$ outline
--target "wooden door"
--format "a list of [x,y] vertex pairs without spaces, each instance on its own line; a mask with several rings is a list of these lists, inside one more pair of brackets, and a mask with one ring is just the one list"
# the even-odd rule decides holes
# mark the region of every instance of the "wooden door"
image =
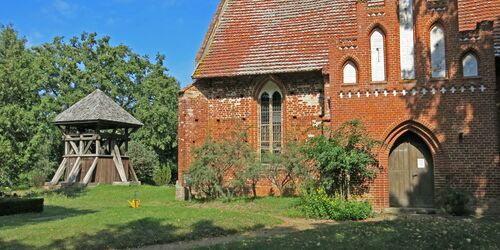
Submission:
[[407,134],[398,140],[391,151],[389,158],[389,175],[390,197],[390,207],[433,207],[434,191],[434,184],[432,156],[427,146],[418,136],[411,134]]

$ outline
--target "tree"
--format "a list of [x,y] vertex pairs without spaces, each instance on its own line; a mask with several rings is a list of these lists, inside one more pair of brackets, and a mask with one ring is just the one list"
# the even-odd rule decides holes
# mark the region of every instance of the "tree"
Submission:
[[274,187],[278,189],[280,197],[284,195],[287,188],[295,186],[297,180],[301,178],[303,179],[307,177],[308,173],[306,166],[306,158],[303,152],[303,145],[296,141],[292,141],[287,143],[280,154],[269,154],[264,158],[269,160],[264,163],[265,171],[267,177]]
[[136,141],[132,141],[129,146],[129,151],[128,153],[131,159],[132,166],[133,166],[139,181],[149,184],[153,184],[155,183],[153,178],[156,171],[160,169],[160,165],[157,154],[153,150],[149,148],[145,145],[140,142]]
[[96,33],[84,33],[80,36],[71,38],[67,43],[63,37],[55,37],[52,42],[27,49],[25,39],[19,38],[16,31],[10,26],[0,28],[0,147],[0,185],[16,185],[19,181],[18,175],[39,168],[54,170],[61,158],[62,151],[61,131],[51,123],[55,116],[97,88],[102,90],[133,115],[146,125],[131,137],[155,152],[161,163],[176,162],[177,132],[177,93],[179,89],[179,82],[168,75],[164,63],[164,56],[158,54],[153,62],[146,56],[138,55],[125,45],[111,46],[109,37],[97,38]]
[[20,173],[29,171],[35,166],[46,169],[55,166],[49,147],[53,146],[51,142],[55,134],[46,132],[45,120],[42,112],[38,107],[40,100],[38,96],[38,88],[36,84],[37,72],[33,70],[34,66],[34,57],[26,48],[26,40],[19,37],[16,31],[10,26],[0,26],[0,156],[0,185],[12,186],[18,182]]
[[[207,138],[203,145],[194,149],[193,156],[193,160],[190,165],[188,173],[191,179],[191,186],[198,192],[203,193],[206,197],[215,198],[231,195],[234,190],[245,185],[245,169],[250,163],[256,159],[252,149],[246,139],[246,133],[236,133],[230,133],[227,137],[219,139],[216,141],[212,138]],[[229,177],[233,177],[233,181],[224,181]]]
[[153,64],[147,56],[141,56],[133,52],[126,45],[111,46],[109,37],[97,38],[95,33],[83,33],[79,38],[75,37],[71,38],[69,43],[64,42],[63,37],[56,37],[52,43],[33,48],[37,58],[37,64],[43,74],[39,84],[43,87],[42,97],[47,110],[53,110],[55,114],[60,112],[97,88],[101,89],[109,95],[124,108],[145,124],[144,128],[133,134],[133,138],[152,148],[159,156],[161,163],[176,162],[177,134],[177,94],[179,90],[179,82],[173,78],[167,75],[167,70],[164,66],[164,56],[157,55]]
[[372,152],[374,146],[377,142],[369,137],[363,124],[358,120],[354,120],[342,124],[339,129],[330,131],[310,140],[307,147],[307,155],[309,159],[313,161],[320,176],[320,183],[330,195],[338,194],[346,199],[350,198],[350,192],[375,177],[376,172],[373,167],[378,162]]

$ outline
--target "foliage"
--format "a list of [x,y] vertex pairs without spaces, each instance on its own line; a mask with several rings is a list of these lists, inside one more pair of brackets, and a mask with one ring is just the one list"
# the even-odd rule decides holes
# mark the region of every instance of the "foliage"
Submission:
[[236,179],[235,177],[234,183],[235,187],[240,188],[243,193],[248,186],[248,184],[254,198],[258,197],[257,196],[257,189],[256,191],[258,181],[260,181],[265,175],[265,168],[263,164],[258,160],[256,156],[249,156],[247,164],[239,171],[235,171]]
[[140,142],[132,141],[129,146],[129,151],[128,153],[131,159],[132,166],[133,166],[139,181],[149,184],[154,184],[153,178],[155,171],[160,168],[160,164],[158,160],[158,157],[154,150],[150,149],[145,145]]
[[[188,173],[191,182],[190,184],[199,194],[209,198],[216,198],[226,196],[231,196],[235,188],[241,186],[241,179],[237,177],[243,175],[242,171],[247,165],[255,160],[255,155],[251,147],[246,140],[246,133],[234,133],[217,141],[212,138],[208,138],[203,145],[194,149],[193,154],[193,160],[190,165]],[[236,176],[235,181],[229,182],[224,180],[226,176]]]
[[39,213],[43,212],[43,208],[44,200],[43,198],[35,198],[31,199],[25,198],[7,198],[5,199],[0,199],[0,216],[17,214],[28,213]]
[[277,188],[281,196],[285,194],[288,188],[294,188],[294,186],[299,179],[307,177],[308,173],[305,162],[306,160],[303,150],[303,145],[296,141],[292,141],[287,143],[280,154],[269,154],[265,157],[269,161],[264,163],[265,172],[265,176],[269,179],[273,186]]
[[161,186],[162,186],[166,185],[170,183],[172,177],[172,173],[170,165],[165,165],[167,166],[164,166],[155,170],[153,175],[153,179],[156,185]]
[[465,191],[458,189],[448,188],[440,191],[436,198],[436,202],[438,205],[445,213],[457,216],[461,216],[468,215],[472,214],[473,210],[473,196],[469,193]]
[[308,143],[306,150],[308,158],[315,163],[316,168],[320,176],[320,183],[329,195],[333,195],[338,194],[346,199],[349,198],[351,191],[363,192],[362,186],[375,177],[376,172],[373,167],[377,162],[375,157],[372,153],[372,149],[377,142],[369,137],[363,124],[358,120],[354,120],[342,124],[339,129],[333,130],[311,139]]
[[366,219],[372,215],[372,206],[366,201],[346,200],[342,197],[337,197],[331,198],[322,187],[307,193],[301,196],[301,204],[300,206],[305,215],[309,217],[322,219],[345,220],[362,220]]
[[26,40],[19,37],[16,31],[10,26],[0,26],[0,156],[0,186],[13,186],[21,184],[19,173],[27,173],[37,168],[34,163],[42,162],[53,172],[61,158],[62,151],[61,131],[51,123],[56,115],[96,89],[101,89],[129,112],[144,123],[144,127],[132,135],[132,139],[136,140],[155,151],[162,164],[176,161],[177,133],[177,94],[180,84],[167,74],[167,70],[164,66],[164,56],[158,54],[153,61],[147,56],[138,55],[125,45],[111,46],[109,37],[98,38],[95,33],[84,33],[67,41],[61,37],[56,37],[52,42],[26,49]]

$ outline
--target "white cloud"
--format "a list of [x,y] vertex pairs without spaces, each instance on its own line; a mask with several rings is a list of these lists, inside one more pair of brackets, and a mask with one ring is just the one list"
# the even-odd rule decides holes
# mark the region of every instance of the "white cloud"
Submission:
[[52,4],[52,6],[57,13],[65,17],[70,17],[74,16],[78,8],[78,5],[75,3],[71,3],[64,0],[54,0]]

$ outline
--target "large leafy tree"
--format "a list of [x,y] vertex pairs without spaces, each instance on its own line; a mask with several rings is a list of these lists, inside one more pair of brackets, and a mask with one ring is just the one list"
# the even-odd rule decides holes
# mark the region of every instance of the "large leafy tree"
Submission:
[[60,159],[61,153],[60,131],[52,124],[55,115],[98,88],[110,95],[114,100],[144,123],[145,127],[134,134],[134,138],[151,150],[155,151],[162,163],[175,162],[177,134],[177,94],[179,87],[178,81],[168,75],[164,63],[164,57],[158,54],[154,61],[146,56],[138,55],[125,45],[112,46],[108,36],[100,38],[94,33],[84,33],[67,41],[61,37],[56,37],[52,42],[27,49],[25,40],[21,38],[11,26],[0,27],[0,156],[0,185],[10,185],[17,184],[19,174],[28,172],[36,168],[54,169]]
[[40,100],[37,94],[36,75],[33,71],[34,65],[34,57],[26,48],[26,40],[19,37],[16,31],[10,26],[0,27],[0,182],[9,185],[15,184],[19,173],[28,170],[28,166],[32,166],[43,163],[50,166],[50,161],[47,160],[50,155],[48,148],[50,141],[47,143],[48,136],[43,132],[46,128],[44,123],[39,123],[41,114],[39,108]]

